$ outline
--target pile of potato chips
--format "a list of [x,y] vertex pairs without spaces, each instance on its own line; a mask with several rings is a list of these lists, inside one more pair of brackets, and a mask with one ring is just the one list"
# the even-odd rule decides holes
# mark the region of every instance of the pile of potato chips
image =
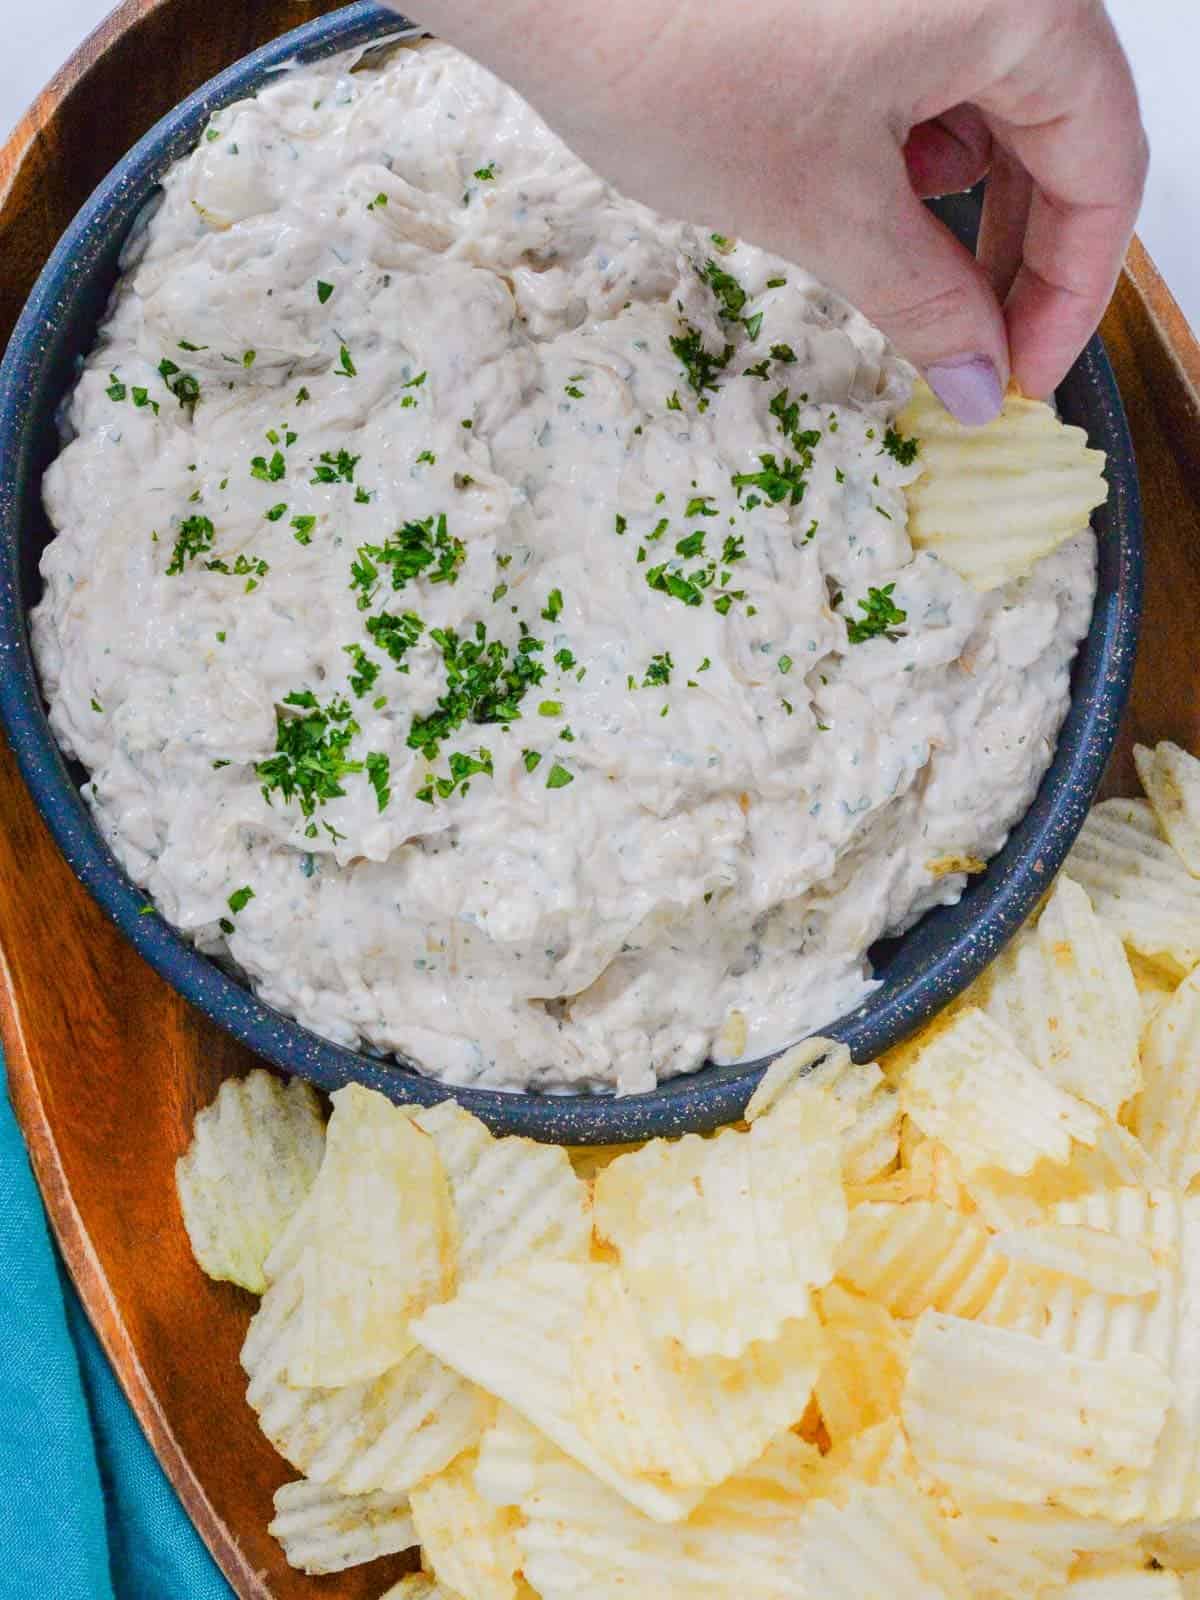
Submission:
[[259,1072],[223,1086],[178,1168],[183,1214],[201,1267],[263,1294],[243,1349],[249,1400],[268,1439],[303,1477],[279,1489],[272,1529],[294,1566],[325,1573],[419,1545],[423,1570],[390,1589],[386,1600],[872,1600],[1173,1600],[1200,1595],[1200,1193],[1191,1192],[1200,1169],[1200,760],[1166,744],[1136,753],[1148,800],[1099,804],[1039,914],[965,996],[880,1064],[854,1065],[843,1047],[810,1039],[772,1066],[738,1128],[621,1150],[575,1152],[492,1135],[453,1102],[417,1111],[354,1085],[335,1094],[327,1128],[312,1090]]

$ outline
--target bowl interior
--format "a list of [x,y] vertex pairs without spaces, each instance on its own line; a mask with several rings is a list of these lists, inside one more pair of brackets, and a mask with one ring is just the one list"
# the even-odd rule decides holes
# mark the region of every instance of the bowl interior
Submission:
[[[450,1091],[403,1066],[332,1045],[262,1003],[234,978],[194,950],[157,915],[144,915],[145,896],[126,877],[96,831],[78,789],[85,774],[63,761],[50,732],[33,670],[25,618],[40,593],[38,562],[51,533],[39,499],[41,475],[57,451],[56,412],[96,334],[117,276],[119,252],[139,212],[167,167],[193,147],[213,109],[251,93],[281,67],[394,34],[406,25],[376,4],[356,4],[300,28],[232,66],[156,124],[100,185],[57,246],[36,285],[0,367],[0,651],[0,715],[35,799],[73,869],[142,955],[185,996],[260,1055],[329,1089],[357,1079],[403,1100],[437,1101]],[[1109,455],[1109,499],[1093,518],[1101,552],[1096,610],[1073,670],[1073,698],[1055,758],[1030,809],[985,873],[973,881],[957,905],[933,911],[901,939],[883,942],[870,952],[882,986],[855,1010],[821,1031],[846,1042],[857,1060],[868,1060],[894,1044],[966,986],[1021,925],[1060,865],[1087,813],[1115,740],[1132,675],[1141,598],[1140,509],[1132,448],[1111,367],[1097,337],[1058,390],[1059,409]],[[729,1066],[710,1066],[637,1096],[532,1095],[455,1088],[454,1094],[496,1130],[570,1143],[616,1142],[714,1127],[738,1118],[768,1059]],[[937,204],[938,213],[969,243],[978,224],[978,197],[961,195]]]

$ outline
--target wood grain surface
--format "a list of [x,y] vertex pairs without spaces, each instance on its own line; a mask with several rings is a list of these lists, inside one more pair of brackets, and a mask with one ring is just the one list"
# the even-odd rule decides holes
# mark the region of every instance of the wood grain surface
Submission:
[[[139,959],[79,886],[52,843],[5,749],[0,749],[0,1021],[12,1094],[57,1237],[80,1294],[142,1425],[205,1540],[238,1594],[249,1600],[358,1600],[379,1595],[405,1566],[400,1558],[321,1580],[291,1572],[266,1530],[274,1487],[292,1473],[264,1441],[246,1404],[238,1351],[254,1301],[240,1290],[208,1282],[192,1263],[175,1198],[173,1171],[196,1109],[211,1099],[223,1077],[251,1066],[250,1055],[189,1007]],[[5,338],[48,251],[83,199],[123,150],[177,100],[237,56],[329,6],[278,0],[204,0],[126,0],[41,96],[0,157],[0,339]],[[1193,642],[1200,609],[1200,350],[1142,248],[1136,245],[1103,331],[1115,363],[1136,443],[1148,526],[1147,616],[1130,713],[1108,780],[1108,792],[1134,792],[1131,743],[1167,736],[1200,749],[1200,653]]]

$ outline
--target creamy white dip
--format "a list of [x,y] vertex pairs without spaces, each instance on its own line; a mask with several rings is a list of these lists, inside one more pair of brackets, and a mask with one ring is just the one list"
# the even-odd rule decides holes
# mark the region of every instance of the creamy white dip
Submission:
[[350,56],[294,72],[216,117],[195,152],[168,173],[161,206],[137,241],[66,413],[68,443],[44,483],[54,528],[32,631],[56,737],[92,774],[87,797],[115,854],[170,920],[210,953],[229,953],[263,998],[330,1039],[403,1055],[445,1081],[503,1087],[644,1089],[705,1059],[753,1056],[832,1020],[870,992],[867,947],[963,889],[945,858],[992,856],[1034,796],[1068,703],[1068,670],[1094,601],[1094,541],[1089,534],[986,598],[908,542],[902,487],[917,471],[887,428],[909,392],[910,373],[867,321],[793,265],[626,202],[574,158],[514,93],[450,48],[430,43],[361,71]]

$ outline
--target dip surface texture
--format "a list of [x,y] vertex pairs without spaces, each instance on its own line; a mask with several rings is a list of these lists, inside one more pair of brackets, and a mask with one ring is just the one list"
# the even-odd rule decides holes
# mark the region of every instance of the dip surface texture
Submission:
[[870,992],[869,945],[962,893],[962,861],[991,857],[1032,800],[1068,705],[1070,663],[1092,612],[1094,537],[1074,539],[1022,580],[983,596],[908,542],[903,487],[921,469],[888,424],[907,398],[911,374],[867,321],[793,265],[626,202],[576,160],[514,93],[450,48],[431,42],[359,71],[352,56],[286,74],[254,100],[221,111],[130,248],[108,319],[65,412],[66,445],[44,485],[53,527],[33,638],[57,739],[91,774],[87,795],[111,848],[164,914],[209,953],[230,955],[266,1000],[332,1040],[401,1054],[446,1081],[504,1088],[641,1090],[704,1061],[758,1055],[831,1021]]

